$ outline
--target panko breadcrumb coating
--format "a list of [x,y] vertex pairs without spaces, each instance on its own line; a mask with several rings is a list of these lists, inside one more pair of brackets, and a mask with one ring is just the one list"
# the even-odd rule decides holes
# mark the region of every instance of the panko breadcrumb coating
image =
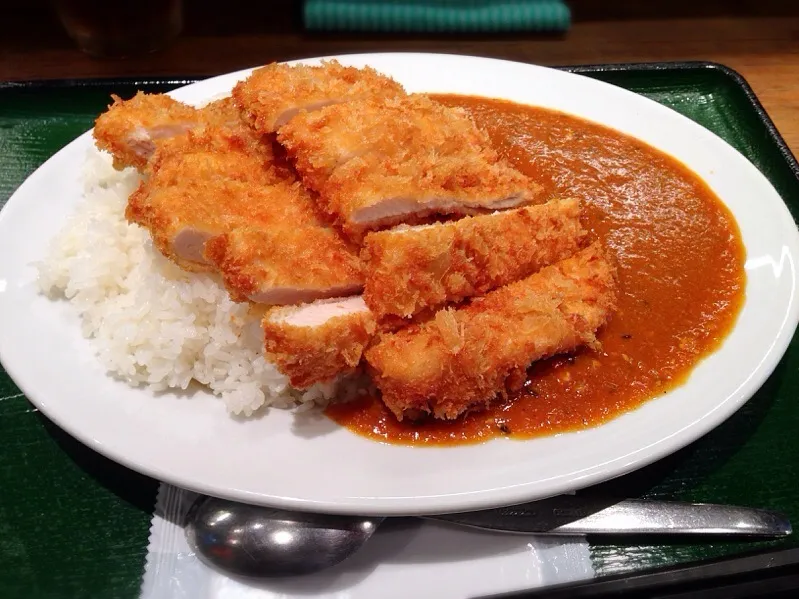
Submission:
[[233,97],[248,122],[261,133],[274,133],[301,111],[313,111],[329,105],[366,97],[387,97],[404,94],[403,87],[391,79],[368,67],[362,69],[344,66],[333,59],[317,66],[291,65],[273,63],[257,69],[246,79],[238,83],[233,90]]
[[587,233],[580,223],[581,206],[577,200],[567,199],[491,214],[464,218],[453,222],[401,228],[367,234],[361,256],[366,264],[364,299],[379,321],[388,316],[409,317],[429,308],[483,294],[492,289],[527,276],[543,267],[570,256],[584,245]]
[[301,184],[284,177],[284,172],[272,166],[270,145],[258,143],[250,134],[222,127],[204,127],[190,132],[183,138],[170,141],[157,151],[150,164],[150,175],[129,198],[126,216],[149,230],[158,250],[187,270],[218,270],[234,300],[276,304],[291,303],[360,292],[363,282],[362,268],[356,250],[348,246],[338,233],[320,220],[313,201]]
[[400,157],[413,152],[422,144],[445,156],[463,152],[465,147],[482,147],[488,159],[494,161],[498,158],[491,148],[488,136],[476,126],[463,110],[447,107],[420,93],[398,99],[372,98],[361,99],[348,104],[338,104],[313,112],[301,112],[279,131],[278,140],[295,161],[297,170],[308,187],[321,192],[325,183],[337,168],[354,158],[370,154],[386,157]]
[[240,124],[241,120],[237,109],[231,99],[227,98],[210,103],[204,108],[198,109],[177,101],[164,94],[148,94],[140,92],[127,101],[115,95],[111,96],[114,102],[95,121],[94,135],[97,147],[111,153],[114,159],[114,166],[119,169],[131,166],[143,171],[156,148],[165,140],[184,135],[189,130],[199,126],[219,126]]
[[277,365],[279,370],[290,378],[291,385],[297,388],[306,388],[317,382],[327,382],[340,375],[350,373],[359,366],[363,351],[374,335],[376,326],[373,316],[360,296],[329,299],[298,306],[275,308],[267,312],[262,322],[267,356]]
[[234,300],[277,305],[291,304],[360,293],[363,287],[363,267],[356,251],[344,241],[336,230],[318,225],[303,225],[289,219],[280,219],[260,227],[243,224],[211,239],[205,244],[205,257],[221,274],[225,285]]
[[269,201],[270,187],[283,182],[280,173],[272,168],[270,146],[256,144],[250,135],[222,127],[205,127],[177,138],[163,142],[151,159],[147,176],[129,198],[125,218],[148,229],[159,252],[189,270],[212,270],[203,256],[203,244],[209,239],[228,230],[237,222],[247,222],[254,226],[273,222],[281,212],[289,211],[295,217],[302,213],[307,218],[316,218],[311,202],[304,206],[282,201],[279,197]]
[[364,231],[393,225],[430,214],[468,214],[487,210],[510,208],[531,203],[541,195],[542,188],[498,156],[485,133],[481,131],[464,111],[444,106],[422,94],[384,99],[367,98],[321,109],[317,114],[299,116],[280,131],[278,139],[286,148],[305,184],[319,193],[321,206],[333,216],[348,235],[357,240]]
[[382,400],[398,419],[428,415],[442,419],[453,419],[468,411],[486,406],[499,395],[505,394],[508,378],[519,378],[533,361],[572,350],[596,340],[595,333],[609,319],[615,303],[614,269],[606,258],[600,245],[595,243],[571,257],[545,268],[529,277],[495,290],[461,308],[440,310],[430,321],[385,335],[366,352],[366,359],[372,370],[375,383],[382,393]]

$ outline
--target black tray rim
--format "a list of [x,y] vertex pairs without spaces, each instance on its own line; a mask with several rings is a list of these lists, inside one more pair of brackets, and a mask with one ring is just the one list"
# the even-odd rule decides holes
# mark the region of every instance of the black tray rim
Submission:
[[[651,72],[659,72],[671,70],[694,71],[710,70],[720,73],[729,79],[744,92],[748,102],[757,115],[772,141],[776,145],[786,164],[795,177],[799,180],[799,163],[749,83],[738,71],[721,63],[710,61],[668,61],[664,62],[633,62],[553,66],[552,68],[582,75],[636,71]],[[66,89],[78,87],[100,87],[140,85],[186,85],[211,77],[203,75],[184,76],[140,76],[101,78],[76,78],[9,81],[0,82],[0,91],[12,89],[44,90],[51,89]]]

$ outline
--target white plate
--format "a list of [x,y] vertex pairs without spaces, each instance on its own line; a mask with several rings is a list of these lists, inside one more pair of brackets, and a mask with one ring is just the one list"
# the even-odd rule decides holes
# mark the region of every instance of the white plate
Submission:
[[[410,91],[446,92],[490,96],[562,110],[624,131],[678,158],[703,177],[734,214],[740,226],[748,256],[746,300],[736,326],[720,349],[701,363],[682,387],[602,426],[593,429],[523,442],[499,439],[480,445],[440,448],[394,446],[366,440],[321,418],[307,422],[279,409],[247,422],[227,417],[222,402],[204,393],[190,399],[133,389],[106,376],[81,335],[76,315],[67,303],[51,302],[37,294],[33,266],[80,199],[82,162],[92,142],[88,133],[68,145],[27,179],[0,214],[0,356],[8,372],[22,390],[50,419],[92,448],[133,469],[195,491],[286,508],[348,513],[417,514],[477,509],[526,501],[583,487],[629,472],[679,449],[717,426],[749,399],[773,370],[793,335],[799,314],[795,289],[799,236],[790,214],[775,190],[751,163],[715,135],[673,111],[620,88],[577,75],[524,64],[459,56],[410,54],[378,54],[339,57],[344,64],[369,65],[396,78]],[[196,103],[227,91],[248,73],[244,71],[190,85],[172,93],[177,99]]]

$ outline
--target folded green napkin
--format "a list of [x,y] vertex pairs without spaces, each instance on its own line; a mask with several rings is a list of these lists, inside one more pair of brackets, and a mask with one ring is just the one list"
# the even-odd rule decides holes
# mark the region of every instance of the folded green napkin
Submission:
[[529,31],[564,31],[570,26],[570,10],[562,0],[304,0],[304,20],[306,28],[312,30],[418,32],[478,32]]

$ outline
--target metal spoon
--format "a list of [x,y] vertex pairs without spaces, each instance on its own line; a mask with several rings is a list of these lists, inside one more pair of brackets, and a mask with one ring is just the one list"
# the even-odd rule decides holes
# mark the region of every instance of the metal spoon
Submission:
[[[252,578],[264,578],[308,574],[333,566],[358,551],[369,539],[383,521],[382,517],[340,516],[286,511],[250,505],[209,497],[200,497],[187,514],[186,533],[190,544],[202,559],[230,574]],[[579,496],[560,496],[519,506],[476,512],[425,517],[478,528],[514,533],[557,535],[707,535],[757,537],[785,536],[791,533],[791,523],[781,514],[762,510],[722,505],[633,500],[616,501],[611,499]]]
[[189,543],[204,560],[228,573],[251,578],[266,578],[307,574],[331,567],[358,551],[369,539],[384,519],[380,518],[341,516],[286,511],[237,503],[209,497],[198,499],[187,516],[186,533]]

